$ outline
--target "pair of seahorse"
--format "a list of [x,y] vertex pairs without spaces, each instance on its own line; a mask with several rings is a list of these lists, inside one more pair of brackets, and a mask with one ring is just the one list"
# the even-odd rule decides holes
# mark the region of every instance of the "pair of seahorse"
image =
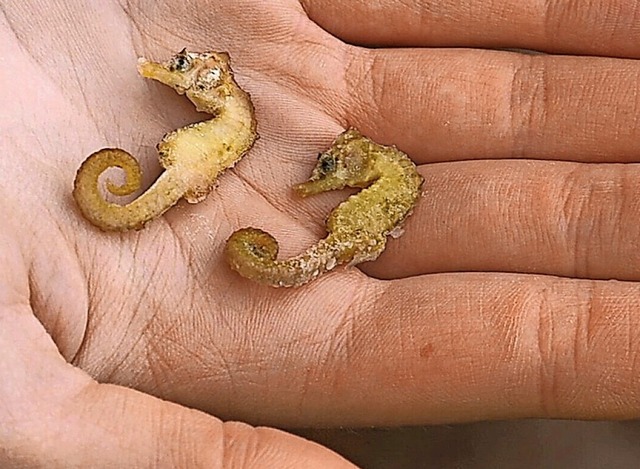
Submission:
[[[212,119],[193,124],[166,134],[157,147],[161,165],[165,170],[150,188],[128,205],[120,205],[106,201],[99,190],[99,176],[109,167],[119,167],[125,172],[125,183],[119,186],[107,181],[106,188],[112,194],[122,196],[131,194],[141,187],[141,171],[138,162],[124,150],[107,148],[90,155],[80,167],[75,178],[73,195],[83,215],[99,229],[121,231],[143,228],[146,223],[158,217],[183,198],[192,203],[202,201],[212,189],[220,174],[237,163],[252,147],[257,137],[255,113],[250,97],[235,81],[228,54],[216,52],[193,53],[183,50],[163,64],[140,58],[138,68],[142,76],[156,80],[187,96],[197,109],[212,115]],[[277,260],[278,244],[270,234],[255,228],[245,228],[233,233],[226,243],[226,257],[231,267],[244,277],[273,286],[300,286],[341,264],[354,264],[375,259],[383,252],[388,236],[396,233],[419,199],[423,179],[408,156],[394,147],[380,145],[365,137],[355,129],[349,129],[338,136],[327,151],[321,152],[309,180],[293,188],[302,197],[347,187],[364,188],[358,193],[351,196],[332,211],[327,220],[327,236],[302,254],[286,260]]]

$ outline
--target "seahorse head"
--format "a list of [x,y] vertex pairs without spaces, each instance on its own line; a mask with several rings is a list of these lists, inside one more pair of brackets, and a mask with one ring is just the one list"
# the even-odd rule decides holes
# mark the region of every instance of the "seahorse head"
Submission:
[[328,151],[320,153],[316,164],[308,181],[295,186],[294,190],[303,197],[331,190],[341,189],[345,187],[366,187],[380,176],[375,169],[375,149],[370,146],[374,144],[367,139],[363,139],[361,133],[354,129],[349,129],[341,134],[332,144]]
[[229,55],[224,52],[190,52],[184,49],[165,62],[161,63],[154,62],[141,57],[138,61],[138,70],[142,76],[156,80],[171,87],[180,94],[186,94],[199,110],[210,112],[212,95],[218,94],[222,98],[228,93],[233,81],[233,74],[230,67]]

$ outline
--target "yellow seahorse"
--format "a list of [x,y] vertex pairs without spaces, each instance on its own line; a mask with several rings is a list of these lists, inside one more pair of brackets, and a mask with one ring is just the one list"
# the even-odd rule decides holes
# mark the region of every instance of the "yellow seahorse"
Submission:
[[408,156],[394,147],[380,145],[365,137],[355,129],[349,129],[338,136],[329,149],[321,154],[309,180],[294,187],[295,192],[304,197],[323,192],[348,187],[366,188],[351,196],[332,211],[327,220],[328,236],[302,254],[286,260],[276,260],[279,244],[270,234],[255,228],[245,228],[233,233],[226,243],[226,256],[231,267],[244,277],[269,285],[279,287],[300,286],[341,264],[353,264],[376,259],[384,250],[388,235],[396,236],[400,233],[402,223],[411,212],[420,197],[423,179]]
[[160,162],[165,170],[151,187],[131,203],[124,205],[107,202],[101,194],[98,185],[98,176],[110,167],[118,167],[125,171],[126,181],[121,187],[107,181],[106,188],[111,194],[122,196],[131,194],[141,187],[141,171],[137,160],[123,149],[106,148],[90,155],[79,168],[74,183],[73,195],[83,215],[92,223],[103,230],[118,230],[140,229],[149,221],[158,217],[184,197],[191,204],[203,200],[212,189],[220,173],[231,167],[249,151],[257,137],[254,109],[249,95],[235,82],[228,54],[219,52],[194,53],[183,50],[164,63],[158,63],[139,58],[138,69],[142,76],[156,80],[171,87],[180,94],[186,94],[198,110],[213,115],[212,119],[186,126],[167,134],[157,146]]

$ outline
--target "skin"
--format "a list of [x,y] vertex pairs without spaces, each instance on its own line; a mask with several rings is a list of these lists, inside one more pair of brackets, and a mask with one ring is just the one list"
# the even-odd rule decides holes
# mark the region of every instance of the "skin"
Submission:
[[[35,14],[41,3],[3,0],[0,19],[0,51],[11,60],[0,75],[0,214],[0,467],[86,467],[98,461],[112,467],[186,466],[269,467],[350,467],[334,453],[272,427],[395,426],[523,418],[627,419],[640,417],[640,344],[640,224],[640,130],[636,122],[640,101],[640,63],[623,57],[640,57],[640,31],[632,16],[638,2],[574,2],[532,3],[515,0],[424,2],[312,2],[282,1],[92,2],[92,15],[68,0],[48,4],[46,16]],[[101,146],[120,146],[138,156],[148,184],[159,174],[154,147],[165,132],[202,119],[190,104],[165,87],[140,79],[132,65],[138,56],[166,57],[186,46],[193,50],[229,50],[239,85],[252,95],[261,136],[249,156],[219,180],[219,186],[200,205],[179,204],[141,231],[116,234],[99,232],[80,215],[70,194],[74,174],[86,156]],[[303,289],[273,289],[245,281],[225,265],[224,243],[237,228],[259,225],[279,240],[286,259],[323,237],[325,216],[348,194],[332,192],[301,200],[289,190],[311,173],[317,152],[350,125],[382,144],[395,144],[413,159],[425,180],[425,194],[406,224],[406,232],[374,262],[321,277]],[[483,47],[529,47],[564,55],[526,55]],[[495,466],[521,467],[524,451]],[[610,447],[634,434],[619,426]],[[399,33],[406,48],[396,48]]]
[[409,157],[393,147],[379,145],[364,136],[355,129],[349,129],[338,136],[327,151],[319,154],[318,161],[308,182],[294,186],[295,193],[303,197],[345,188],[366,188],[357,194],[351,196],[332,211],[327,219],[328,236],[299,255],[286,260],[276,260],[279,247],[277,241],[269,234],[257,228],[246,228],[234,232],[227,242],[225,249],[229,265],[242,276],[264,284],[276,287],[294,287],[303,285],[341,264],[348,263],[352,266],[365,261],[372,261],[378,258],[385,248],[388,235],[399,236],[402,224],[419,200],[423,181]]
[[129,153],[120,149],[106,148],[92,154],[81,164],[74,181],[73,197],[85,218],[104,231],[123,231],[143,228],[145,224],[161,215],[183,198],[192,203],[198,203],[206,198],[222,172],[236,164],[249,150],[257,137],[254,110],[249,95],[238,86],[234,79],[228,54],[211,52],[193,53],[184,49],[164,63],[153,62],[143,58],[138,60],[138,71],[144,77],[156,80],[174,89],[177,93],[186,95],[199,111],[214,115],[212,119],[183,127],[167,134],[157,146],[161,165],[165,170],[153,185],[135,200],[125,205],[120,205],[106,201],[99,191],[99,176],[110,167],[119,167],[125,172],[125,183],[118,186],[109,181],[106,188],[113,195],[127,196],[140,189],[142,177],[139,163]]

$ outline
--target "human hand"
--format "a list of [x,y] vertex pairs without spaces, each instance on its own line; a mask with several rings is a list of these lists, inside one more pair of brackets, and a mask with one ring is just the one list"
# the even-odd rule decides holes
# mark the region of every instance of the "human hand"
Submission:
[[[636,167],[608,164],[615,161],[633,161],[638,150],[634,121],[637,63],[623,59],[550,57],[468,50],[356,48],[331,37],[308,19],[297,1],[130,3],[102,3],[89,17],[69,3],[50,8],[46,21],[35,17],[29,3],[5,2],[2,32],[3,56],[12,58],[3,75],[2,151],[2,263],[0,347],[3,378],[0,383],[3,459],[69,466],[94,461],[144,465],[159,461],[234,464],[243,457],[248,467],[347,464],[318,447],[275,431],[224,423],[187,406],[228,419],[283,426],[414,424],[528,416],[594,418],[637,416],[636,321],[631,314],[640,302],[634,289],[637,278]],[[201,205],[179,205],[141,232],[119,235],[100,233],[79,216],[69,194],[75,170],[86,155],[103,146],[121,146],[140,158],[150,182],[158,172],[153,146],[165,132],[200,118],[184,99],[135,75],[136,55],[160,59],[183,47],[229,50],[240,84],[253,95],[261,139],[241,164],[221,178],[219,187]],[[222,258],[223,244],[234,229],[255,224],[275,234],[285,255],[300,251],[323,235],[322,218],[345,194],[329,194],[302,201],[291,194],[290,186],[305,179],[317,153],[346,125],[354,125],[381,143],[396,143],[419,163],[442,162],[421,168],[427,190],[402,236],[374,265],[333,273],[299,290],[277,290],[253,285],[230,271]],[[391,44],[390,31],[402,31],[402,45],[515,46],[576,53],[631,56],[635,23],[620,27],[608,40],[592,44],[575,37],[544,39],[535,10],[526,17],[515,2],[494,14],[497,25],[473,24],[474,18],[443,4],[414,23],[416,9],[404,8],[367,16],[367,2],[350,2],[349,8],[361,11],[328,16],[345,5],[333,1],[305,5],[312,19],[349,42]],[[586,24],[563,25],[562,31],[586,30]],[[339,18],[359,18],[354,24],[341,24]],[[505,160],[512,157],[547,159],[542,161]]]

